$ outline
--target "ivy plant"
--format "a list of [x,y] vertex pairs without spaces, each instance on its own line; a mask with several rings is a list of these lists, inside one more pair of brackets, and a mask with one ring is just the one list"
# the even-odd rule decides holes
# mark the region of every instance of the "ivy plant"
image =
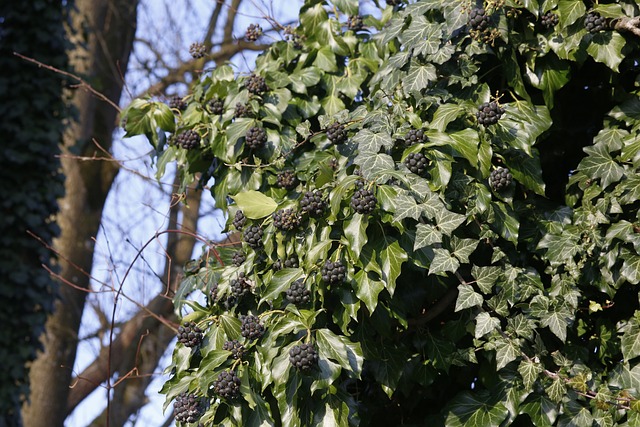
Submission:
[[[638,5],[632,1],[591,3],[578,0],[395,1],[381,6],[379,14],[358,20],[357,0],[308,0],[299,12],[299,24],[258,58],[251,75],[237,75],[229,65],[214,67],[193,85],[185,111],[174,110],[153,99],[138,99],[125,111],[127,135],[146,134],[155,148],[159,176],[168,162],[176,162],[184,188],[195,182],[210,189],[218,207],[228,212],[227,231],[240,234],[242,242],[230,250],[211,246],[189,266],[174,303],[184,319],[163,392],[181,424],[264,426],[348,425],[545,426],[632,426],[640,423],[640,310],[637,285],[640,281],[640,220],[638,216],[640,148]],[[196,303],[198,293],[205,295],[207,304]]]

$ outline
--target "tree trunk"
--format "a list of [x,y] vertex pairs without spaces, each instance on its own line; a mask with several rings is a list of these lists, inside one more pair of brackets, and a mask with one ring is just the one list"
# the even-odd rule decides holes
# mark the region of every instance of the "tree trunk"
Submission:
[[[110,148],[118,113],[110,104],[95,97],[92,93],[79,89],[73,94],[72,103],[79,115],[67,130],[64,141],[62,165],[65,176],[65,195],[60,201],[60,214],[56,217],[62,232],[53,245],[59,255],[61,283],[60,298],[56,304],[56,311],[47,321],[45,333],[42,338],[44,350],[32,365],[30,375],[32,385],[30,401],[23,409],[25,427],[63,426],[71,376],[76,354],[79,326],[90,280],[89,276],[93,262],[93,243],[99,227],[105,200],[117,172],[117,164],[109,160],[100,160]],[[75,0],[76,9],[72,14],[70,37],[76,44],[70,55],[70,62],[75,72],[89,82],[107,98],[117,104],[122,92],[124,73],[133,44],[137,14],[137,0]],[[96,157],[96,160],[80,160],[75,156]],[[88,40],[78,40],[78,35],[87,34]]]

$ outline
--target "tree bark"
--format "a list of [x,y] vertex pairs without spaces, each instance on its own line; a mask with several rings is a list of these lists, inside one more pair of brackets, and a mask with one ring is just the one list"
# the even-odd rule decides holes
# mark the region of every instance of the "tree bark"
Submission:
[[[77,90],[71,99],[78,116],[69,126],[64,139],[62,166],[65,177],[65,195],[60,201],[60,211],[57,220],[62,232],[53,247],[60,256],[60,277],[74,285],[62,284],[55,312],[47,321],[45,333],[42,338],[44,349],[30,368],[30,376],[32,384],[30,400],[22,409],[25,427],[63,426],[66,415],[66,405],[72,370],[75,360],[79,326],[90,281],[89,273],[93,263],[93,242],[98,230],[106,197],[118,170],[116,163],[105,159],[110,148],[118,112],[106,102],[97,99],[89,92]],[[119,103],[123,86],[122,73],[126,70],[134,39],[138,0],[76,0],[70,28],[70,38],[76,42],[70,54],[70,62],[75,72],[88,81],[112,102]],[[75,156],[96,157],[96,161],[81,161]],[[87,34],[88,40],[77,40],[81,34]],[[93,141],[98,141],[102,147],[97,147]]]

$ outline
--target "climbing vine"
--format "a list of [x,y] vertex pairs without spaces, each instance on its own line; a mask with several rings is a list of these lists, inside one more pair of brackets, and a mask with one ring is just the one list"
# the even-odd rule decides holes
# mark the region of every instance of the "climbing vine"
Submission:
[[[298,28],[283,30],[283,38],[259,57],[250,75],[238,75],[225,65],[206,71],[185,99],[186,109],[179,110],[152,99],[136,99],[125,113],[127,135],[146,134],[154,148],[159,176],[169,162],[177,163],[184,187],[195,181],[210,189],[218,207],[228,212],[227,231],[241,233],[243,242],[230,250],[210,246],[189,267],[174,304],[184,317],[164,392],[179,422],[209,425],[436,425],[459,426],[535,425],[613,426],[638,424],[640,333],[640,248],[638,206],[640,104],[638,96],[640,57],[634,25],[639,5],[631,1],[592,3],[578,0],[454,2],[437,0],[387,2],[376,16],[359,16],[357,0],[308,1],[300,11]],[[195,302],[197,293],[205,294],[206,304]]]

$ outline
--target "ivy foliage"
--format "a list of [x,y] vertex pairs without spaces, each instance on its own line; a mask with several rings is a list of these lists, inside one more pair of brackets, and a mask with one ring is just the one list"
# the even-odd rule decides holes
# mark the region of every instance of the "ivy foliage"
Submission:
[[[243,243],[232,251],[212,248],[190,266],[175,300],[176,308],[205,333],[196,347],[176,346],[165,392],[168,405],[184,392],[204,399],[196,411],[202,425],[305,425],[590,426],[637,425],[640,421],[640,311],[637,286],[640,281],[640,220],[638,216],[640,148],[639,57],[637,36],[615,30],[615,23],[638,15],[638,5],[631,1],[588,3],[578,0],[454,2],[442,0],[396,2],[363,19],[365,28],[348,29],[347,17],[359,13],[357,0],[307,1],[299,14],[299,26],[258,58],[251,76],[237,76],[228,65],[208,70],[194,86],[185,111],[177,111],[151,99],[138,99],[125,111],[127,135],[147,134],[156,151],[159,176],[168,162],[177,162],[184,186],[198,179],[203,187],[213,179],[212,193],[218,206],[228,212],[227,230],[242,232]],[[311,344],[318,357],[292,361],[302,344]],[[187,130],[201,136],[197,146],[176,143]],[[584,24],[597,13],[607,25],[592,32]],[[247,132],[254,127],[265,129],[266,142],[259,144]],[[486,25],[469,23],[471,16],[484,16]],[[210,106],[222,100],[225,107],[214,114]],[[195,294],[205,293],[207,304],[197,304]]]
[[28,373],[26,365],[35,358],[47,315],[52,311],[56,290],[55,284],[43,265],[53,268],[51,254],[43,243],[51,245],[59,230],[53,218],[58,210],[57,200],[64,192],[63,177],[60,171],[59,153],[66,111],[63,94],[63,77],[20,58],[15,53],[38,60],[62,70],[68,69],[64,28],[66,7],[59,1],[35,0],[28,2],[4,2],[0,7],[0,81],[0,130],[3,140],[0,155],[0,198],[2,205],[0,220],[0,298],[2,302],[0,344],[0,414],[0,426],[21,426],[20,408],[28,392]]

